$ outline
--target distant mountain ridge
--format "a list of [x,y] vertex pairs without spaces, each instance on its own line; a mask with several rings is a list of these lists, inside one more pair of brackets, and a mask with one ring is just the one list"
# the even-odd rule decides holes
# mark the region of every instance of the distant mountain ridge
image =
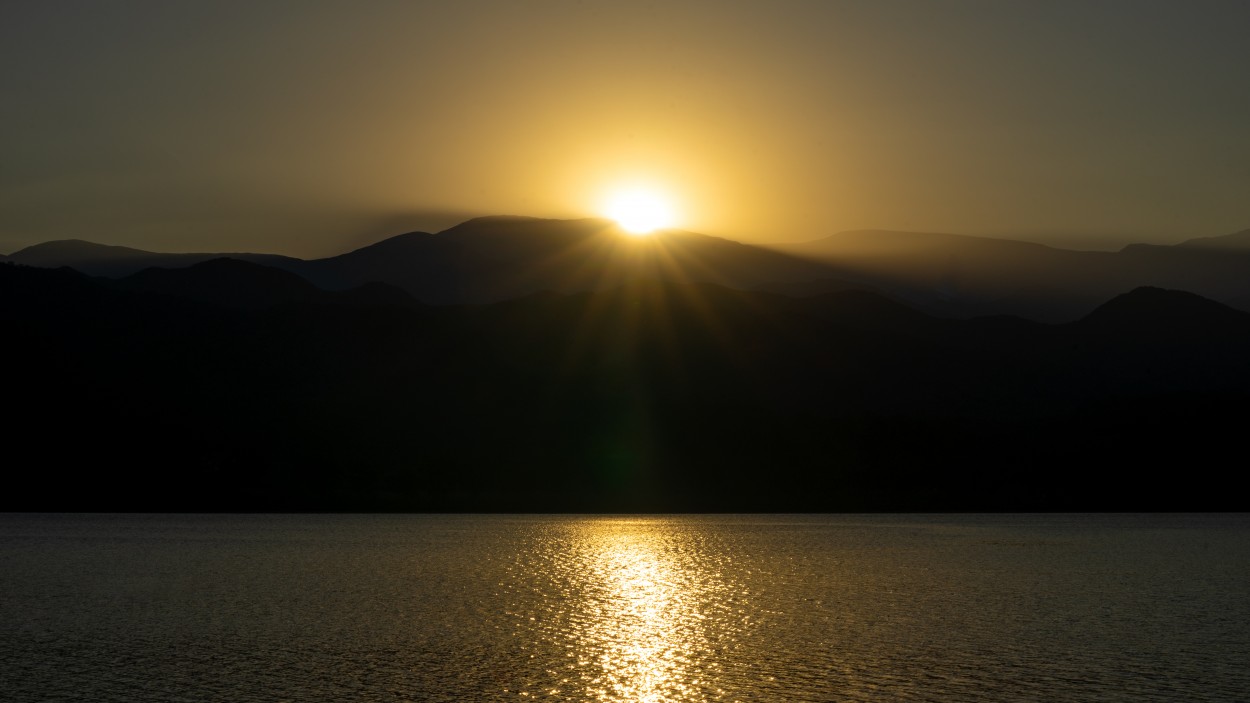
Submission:
[[225,256],[292,272],[325,290],[343,290],[377,282],[396,286],[422,302],[436,305],[497,302],[545,290],[562,293],[594,290],[640,276],[659,280],[712,283],[742,290],[762,290],[797,295],[853,289],[874,291],[932,314],[953,317],[1015,315],[1047,322],[1075,320],[1117,294],[1143,286],[1184,290],[1250,311],[1250,229],[1221,237],[1193,239],[1174,246],[1131,245],[1118,252],[1072,251],[1029,242],[962,235],[865,230],[846,232],[806,242],[764,247],[673,229],[639,239],[623,234],[611,221],[593,218],[568,220],[499,216],[472,219],[436,234],[417,232],[402,234],[341,255],[312,260],[262,254],[164,254],[71,240],[36,245],[10,255],[11,262],[47,267],[68,266],[92,275],[123,277],[151,267],[178,268]]
[[1250,251],[1250,228],[1234,233],[1221,236],[1191,239],[1174,246],[1183,247],[1219,249],[1233,251]]
[[7,260],[20,264],[48,268],[69,267],[91,275],[119,278],[149,268],[181,268],[217,258],[231,258],[283,269],[296,264],[301,260],[280,255],[241,253],[158,253],[120,246],[99,244],[78,239],[52,241],[27,247],[10,255]]
[[1118,252],[1074,251],[1029,242],[960,235],[875,231],[845,232],[818,240],[777,247],[780,251],[826,264],[834,276],[879,288],[908,303],[936,313],[958,316],[1009,314],[1053,322],[1077,319],[1110,297],[1135,288],[1150,287],[1185,290],[1244,309],[1250,309],[1250,248],[1238,248],[1248,239],[1245,232],[1209,239],[1219,245],[1197,244],[1208,240],[1194,240],[1174,246],[1131,245]]

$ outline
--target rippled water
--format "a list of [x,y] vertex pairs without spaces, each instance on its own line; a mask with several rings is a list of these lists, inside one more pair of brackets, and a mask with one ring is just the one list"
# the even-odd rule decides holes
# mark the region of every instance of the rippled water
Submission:
[[1250,699],[1250,519],[1246,516],[694,516],[629,518],[542,516],[210,516],[0,515],[0,698],[10,701],[516,701],[855,701],[860,700],[1241,701]]

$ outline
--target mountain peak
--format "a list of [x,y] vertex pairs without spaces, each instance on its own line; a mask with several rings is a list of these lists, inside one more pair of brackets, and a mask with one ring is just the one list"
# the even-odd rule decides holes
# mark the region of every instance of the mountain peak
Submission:
[[94,259],[125,259],[152,255],[152,252],[123,246],[102,244],[80,239],[63,239],[40,243],[22,249],[9,255],[10,259],[29,265],[40,266],[37,262],[54,259],[59,260],[69,257],[90,257]]
[[1094,324],[1120,329],[1130,328],[1134,329],[1157,328],[1181,329],[1204,327],[1211,324],[1224,324],[1234,320],[1244,325],[1248,315],[1220,303],[1189,292],[1144,286],[1118,296],[1100,306],[1079,322],[1083,324]]

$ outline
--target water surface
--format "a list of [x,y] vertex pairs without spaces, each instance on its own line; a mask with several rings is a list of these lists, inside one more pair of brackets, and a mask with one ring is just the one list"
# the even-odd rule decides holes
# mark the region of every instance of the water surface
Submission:
[[185,701],[855,701],[864,700],[1233,701],[1250,699],[1250,523],[1248,516],[711,516],[599,517],[552,516],[0,515],[0,687],[6,701]]

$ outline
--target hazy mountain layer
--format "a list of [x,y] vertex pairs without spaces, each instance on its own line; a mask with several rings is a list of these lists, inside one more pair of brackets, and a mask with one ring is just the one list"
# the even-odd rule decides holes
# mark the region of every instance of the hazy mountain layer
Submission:
[[[953,235],[871,231],[849,232],[814,241],[768,249],[692,233],[668,231],[646,238],[627,237],[606,220],[549,220],[513,217],[474,219],[438,234],[408,233],[339,256],[310,261],[267,255],[233,254],[229,257],[274,266],[301,276],[324,289],[346,289],[377,281],[397,286],[424,303],[438,304],[499,302],[543,290],[568,293],[615,286],[636,276],[685,283],[713,283],[742,290],[765,290],[799,296],[848,289],[871,290],[937,315],[956,317],[1009,314],[1051,322],[1074,320],[1120,292],[1146,286],[1185,290],[1250,311],[1250,231],[1171,246],[1132,245],[1119,252],[1071,251],[1018,241]],[[68,266],[92,275],[125,276],[149,267],[182,267],[221,256],[208,254],[160,254],[74,241],[44,243],[12,254],[11,261],[45,267]]]
[[821,240],[780,247],[787,254],[824,263],[834,276],[871,285],[909,303],[940,314],[959,316],[1010,314],[1046,321],[1069,321],[1089,312],[1095,305],[1120,292],[1146,286],[1187,290],[1246,310],[1250,299],[1250,249],[1245,232],[1170,246],[1131,245],[1116,253],[1063,250],[1026,242],[954,235],[867,231],[841,233]]

